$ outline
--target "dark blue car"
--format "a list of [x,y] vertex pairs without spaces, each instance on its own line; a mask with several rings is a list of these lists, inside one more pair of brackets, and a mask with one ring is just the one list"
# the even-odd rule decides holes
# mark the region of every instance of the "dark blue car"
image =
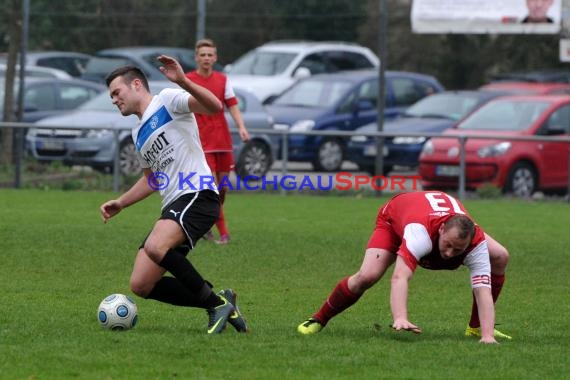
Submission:
[[[293,132],[320,131],[352,131],[377,119],[377,102],[379,75],[377,70],[359,70],[317,75],[309,77],[296,83],[265,107],[274,119],[274,128]],[[334,136],[314,136],[298,134],[288,136],[288,161],[311,162],[316,171],[338,171],[345,157],[347,138]],[[407,107],[423,97],[443,90],[442,86],[434,77],[415,73],[387,71],[385,75],[386,79],[386,96],[385,117],[389,119],[401,114]],[[282,156],[282,140],[278,157]]]
[[[492,99],[507,94],[503,92],[487,91],[445,91],[422,99],[410,107],[400,116],[385,123],[383,130],[387,133],[439,133],[454,126],[457,122]],[[416,167],[419,162],[419,156],[427,137],[396,136],[384,138],[384,173],[388,173],[395,166]],[[372,174],[375,172],[375,161],[377,153],[376,138],[359,134],[351,138],[348,144],[347,151],[348,159],[357,164],[359,168]],[[377,131],[377,123],[373,122],[358,129],[357,132],[369,133]]]

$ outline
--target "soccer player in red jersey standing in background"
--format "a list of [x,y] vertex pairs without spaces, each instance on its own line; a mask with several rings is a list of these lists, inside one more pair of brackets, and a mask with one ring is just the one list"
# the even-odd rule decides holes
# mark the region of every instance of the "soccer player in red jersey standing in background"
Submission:
[[[238,105],[238,101],[231,85],[224,74],[213,70],[213,66],[217,60],[217,50],[214,42],[209,39],[200,39],[195,46],[195,59],[197,63],[197,70],[188,73],[185,75],[195,83],[208,89],[227,107],[238,128],[239,137],[245,142],[249,140],[249,135],[242,118]],[[223,110],[213,115],[195,114],[197,120],[202,146],[208,163],[217,183],[221,182],[223,178],[228,176],[234,167],[232,139]],[[220,216],[216,223],[217,228],[220,235],[219,244],[227,244],[230,240],[230,235],[225,220],[223,209],[227,188],[222,187],[218,189],[220,196]],[[213,233],[210,231],[206,236],[207,240],[214,241]]]
[[333,317],[356,303],[363,293],[377,282],[394,262],[395,268],[392,276],[390,301],[393,320],[391,328],[421,333],[421,329],[409,321],[407,307],[408,284],[418,265],[427,269],[456,269],[462,264],[469,268],[473,295],[472,315],[464,335],[479,337],[481,343],[496,343],[495,337],[512,339],[494,328],[495,318],[494,304],[500,294],[505,278],[505,272],[508,261],[508,251],[476,225],[460,202],[446,193],[435,191],[420,191],[396,195],[380,209],[376,221],[376,226],[369,240],[360,270],[339,282],[317,313],[298,326],[298,331],[306,335],[320,332]]

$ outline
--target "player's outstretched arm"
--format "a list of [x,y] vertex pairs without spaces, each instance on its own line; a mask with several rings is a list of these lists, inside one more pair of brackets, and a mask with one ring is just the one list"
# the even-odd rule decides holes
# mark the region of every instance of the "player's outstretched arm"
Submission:
[[143,176],[128,190],[117,199],[108,201],[104,203],[100,206],[100,211],[104,224],[111,218],[119,213],[123,209],[147,197],[155,191],[156,187],[151,186],[149,181],[155,180],[151,169],[145,167]]
[[162,55],[157,58],[163,65],[159,69],[169,80],[177,84],[192,95],[189,100],[190,111],[205,114],[214,114],[223,110],[221,101],[209,90],[193,82],[188,78],[186,76],[181,66],[177,60],[168,56]]
[[408,267],[400,256],[397,256],[394,271],[391,282],[391,291],[390,300],[392,313],[394,322],[393,322],[392,327],[396,330],[407,330],[418,334],[422,332],[420,328],[412,323],[408,320],[407,307],[408,283],[413,274],[412,270]]
[[498,343],[494,337],[495,310],[490,287],[478,287],[473,289],[473,291],[477,304],[481,326],[481,336],[480,343]]

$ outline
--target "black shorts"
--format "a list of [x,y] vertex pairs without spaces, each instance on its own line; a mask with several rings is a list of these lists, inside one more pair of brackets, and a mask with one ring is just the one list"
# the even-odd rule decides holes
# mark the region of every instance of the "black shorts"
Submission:
[[[193,249],[199,239],[210,230],[219,217],[220,211],[220,203],[218,194],[211,190],[203,190],[198,192],[185,194],[176,199],[164,208],[159,219],[165,219],[172,220],[179,224],[185,233],[187,241],[175,249],[186,255],[190,249]],[[144,247],[146,237],[141,246]]]

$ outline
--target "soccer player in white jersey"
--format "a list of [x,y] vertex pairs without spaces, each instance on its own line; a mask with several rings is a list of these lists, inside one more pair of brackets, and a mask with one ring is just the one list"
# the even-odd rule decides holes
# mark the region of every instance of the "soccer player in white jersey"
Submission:
[[392,328],[421,334],[421,329],[409,321],[407,307],[408,283],[418,265],[428,269],[455,269],[462,265],[469,267],[473,297],[472,315],[464,335],[480,337],[480,343],[497,343],[494,337],[512,338],[495,329],[495,303],[503,286],[508,258],[508,251],[473,222],[463,205],[457,200],[446,193],[434,191],[420,191],[396,195],[380,209],[376,221],[376,226],[369,240],[360,270],[353,275],[345,278],[339,282],[317,313],[298,326],[298,331],[303,334],[313,334],[321,331],[332,318],[357,302],[364,292],[375,284],[390,266],[395,263],[391,284],[390,302],[393,319]]
[[[193,112],[214,113],[221,111],[221,103],[210,91],[194,83],[186,77],[179,63],[171,57],[162,55],[157,58],[163,65],[160,69],[167,78],[181,88],[164,89],[155,97],[150,93],[148,82],[143,72],[138,67],[128,66],[119,68],[110,73],[106,79],[112,101],[124,116],[136,114],[141,123],[131,131],[143,170],[143,176],[128,190],[117,199],[108,201],[101,205],[100,210],[104,223],[123,209],[151,195],[154,191],[159,190],[162,198],[161,215],[140,247],[136,257],[130,281],[131,290],[139,296],[179,306],[206,308],[209,318],[207,333],[222,333],[228,320],[238,332],[247,332],[247,325],[235,303],[236,294],[230,289],[224,289],[217,294],[213,292],[211,284],[203,278],[186,257],[189,251],[206,232],[210,230],[219,215],[219,196],[213,180],[202,149],[197,126]],[[174,276],[165,276],[166,271]]]

